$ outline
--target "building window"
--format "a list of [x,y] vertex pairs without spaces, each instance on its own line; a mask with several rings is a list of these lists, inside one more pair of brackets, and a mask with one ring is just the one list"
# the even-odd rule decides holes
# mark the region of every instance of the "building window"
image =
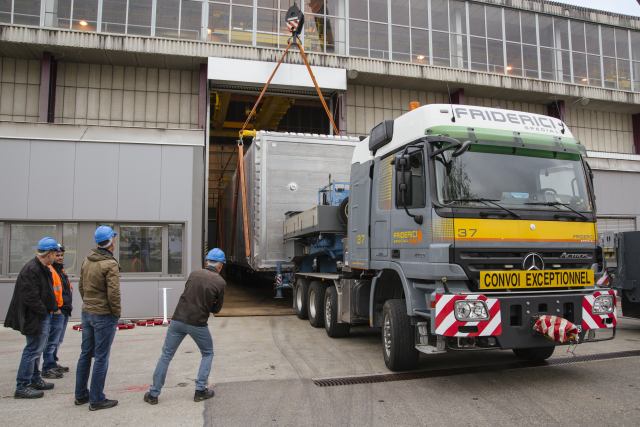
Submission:
[[230,10],[230,6],[227,4],[209,3],[209,10],[207,34],[207,40],[211,42],[225,43],[229,43]]
[[250,7],[236,6],[234,1],[234,4],[231,9],[231,43],[247,45],[253,45],[253,8]]
[[126,34],[127,26],[127,4],[129,0],[103,0],[102,15],[101,31],[111,33]]
[[11,22],[11,13],[12,5],[10,0],[1,0],[0,3],[0,23],[10,24]]
[[37,255],[37,245],[40,240],[45,237],[57,238],[57,226],[54,224],[10,224],[10,231],[9,260],[9,274],[18,274],[26,263]]
[[73,0],[72,29],[77,30],[94,32],[97,30],[98,8],[99,0]]
[[152,28],[152,7],[153,0],[128,0],[129,4],[128,7],[128,11],[127,34],[131,35],[150,36]]
[[119,228],[119,259],[122,273],[162,273],[162,226],[139,226],[121,225]]
[[[41,0],[14,0],[14,14],[13,23],[19,25],[39,26],[40,24]],[[5,2],[9,4],[10,9],[10,2]]]
[[64,263],[64,267],[67,274],[72,275],[77,274],[78,268],[77,240],[78,234],[78,223],[64,223],[62,229],[63,230],[62,237],[62,245],[65,246]]
[[168,275],[182,275],[183,243],[183,226],[180,224],[170,224],[168,227],[168,242],[167,247],[168,251],[167,255],[168,261]]

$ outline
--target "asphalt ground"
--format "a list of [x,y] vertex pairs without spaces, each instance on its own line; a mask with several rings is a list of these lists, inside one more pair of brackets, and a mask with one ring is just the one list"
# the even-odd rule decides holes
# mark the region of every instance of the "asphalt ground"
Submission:
[[[230,426],[315,426],[516,425],[597,425],[640,426],[640,357],[628,358],[384,383],[325,387],[316,386],[312,379],[389,373],[384,364],[379,330],[364,326],[353,328],[349,338],[329,339],[323,329],[316,329],[294,316],[210,318],[209,325],[215,346],[215,356],[209,381],[217,393],[213,399],[199,403],[193,402],[194,383],[200,360],[198,349],[190,338],[185,339],[170,366],[165,386],[156,407],[143,402],[164,340],[165,327],[157,326],[118,331],[112,348],[105,392],[108,398],[119,400],[118,407],[90,413],[88,405],[74,406],[75,367],[80,350],[81,334],[69,329],[59,353],[61,363],[72,368],[62,379],[54,380],[56,387],[37,400],[17,400],[13,398],[15,378],[25,339],[17,332],[0,327],[0,426],[70,425],[177,426],[181,425]],[[418,371],[512,362],[517,360],[511,351],[480,351],[421,356]],[[615,340],[581,345],[574,349],[575,356],[640,349],[640,320],[619,317],[618,334]],[[553,357],[572,357],[565,347],[559,347]]]

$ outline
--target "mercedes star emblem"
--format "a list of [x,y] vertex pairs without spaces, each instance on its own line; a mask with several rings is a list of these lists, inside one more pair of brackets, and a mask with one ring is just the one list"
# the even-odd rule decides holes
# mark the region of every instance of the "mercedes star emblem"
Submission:
[[523,269],[528,271],[533,270],[544,270],[544,262],[542,257],[537,253],[530,253],[525,256],[523,263]]

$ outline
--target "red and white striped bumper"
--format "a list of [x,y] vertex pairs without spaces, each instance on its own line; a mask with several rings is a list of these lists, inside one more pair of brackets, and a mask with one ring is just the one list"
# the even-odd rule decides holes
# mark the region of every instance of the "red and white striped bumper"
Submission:
[[[487,298],[482,295],[446,295],[436,294],[436,312],[435,331],[437,335],[459,337],[494,336],[500,335],[502,332],[500,304],[499,300],[495,298]],[[474,322],[463,322],[456,319],[454,312],[454,302],[463,299],[484,301],[489,309],[490,319],[486,321]],[[460,326],[477,326],[479,332],[469,333],[459,332]]]
[[[617,299],[616,292],[612,290],[613,291],[599,291],[583,298],[582,321],[582,330],[612,328],[617,325],[617,314],[616,305]],[[605,315],[596,315],[592,314],[593,305],[596,298],[601,295],[606,295],[609,294],[614,296],[613,304],[614,308],[613,313]],[[606,319],[614,319],[609,323]]]

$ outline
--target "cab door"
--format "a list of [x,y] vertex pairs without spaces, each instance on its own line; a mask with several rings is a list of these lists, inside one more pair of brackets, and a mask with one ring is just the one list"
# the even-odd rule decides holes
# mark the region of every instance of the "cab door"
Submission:
[[[427,190],[428,186],[426,162],[426,157],[423,144],[409,148],[406,154],[410,154],[411,176],[411,194],[406,201],[407,210],[405,210],[401,194],[398,190],[400,174],[394,167],[393,176],[392,208],[390,212],[391,225],[390,230],[390,261],[400,263],[406,276],[419,278],[425,272],[424,265],[428,260],[428,251],[431,240],[430,231],[431,217],[431,205]],[[409,214],[423,216],[420,224]]]
[[375,158],[371,210],[371,261],[389,261],[390,215],[393,203],[392,199],[393,189],[393,167],[390,163],[394,155],[389,155],[383,158]]

